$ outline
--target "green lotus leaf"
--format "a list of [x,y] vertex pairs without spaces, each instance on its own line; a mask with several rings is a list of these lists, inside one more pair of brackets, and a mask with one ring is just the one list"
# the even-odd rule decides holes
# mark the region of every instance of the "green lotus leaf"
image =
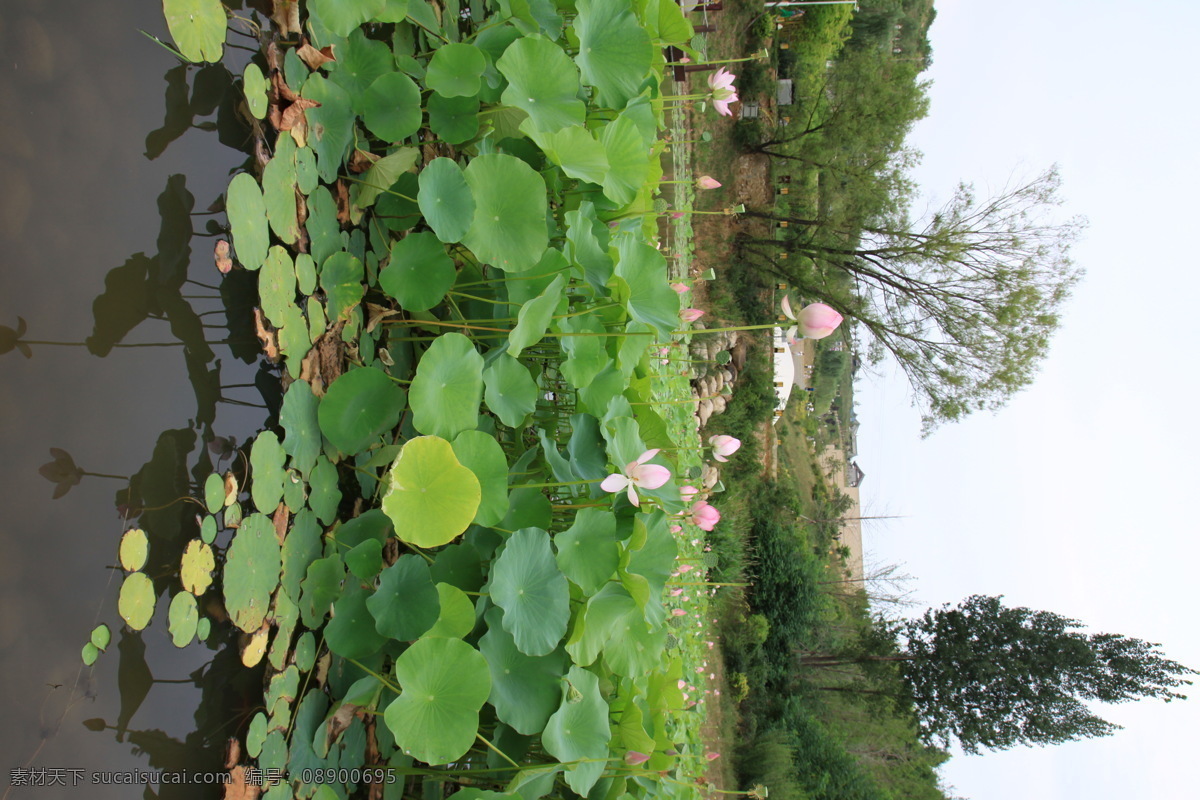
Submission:
[[412,79],[400,72],[387,72],[375,79],[370,85],[362,102],[363,119],[367,127],[373,134],[386,142],[397,142],[407,138],[420,129],[422,119],[420,89]]
[[651,148],[645,141],[632,117],[624,111],[618,118],[605,126],[600,139],[605,151],[610,168],[601,181],[604,195],[614,202],[623,206],[632,203],[646,182],[650,168]]
[[252,758],[256,758],[262,753],[262,747],[267,735],[267,715],[260,711],[251,720],[246,735],[246,752]]
[[465,177],[474,198],[476,210],[471,226],[462,240],[481,261],[510,272],[522,272],[535,266],[545,253],[548,241],[546,225],[546,187],[542,176],[523,161],[513,156],[502,154],[487,154],[473,159],[465,170]]
[[309,0],[313,11],[317,14],[326,28],[337,36],[345,37],[364,23],[371,20],[384,11],[386,4],[385,0]]
[[479,551],[468,542],[462,541],[443,548],[439,550],[430,568],[432,577],[435,582],[448,584],[468,592],[477,592],[484,583],[483,562]]
[[516,428],[523,427],[529,414],[536,408],[538,388],[527,368],[516,359],[506,354],[501,354],[487,365],[483,373],[485,385],[485,402],[489,410],[496,414],[505,425]]
[[410,311],[426,311],[441,303],[449,289],[454,285],[456,274],[453,260],[448,256],[443,245],[432,232],[411,233],[404,238],[391,244],[389,264],[379,273],[379,285],[388,294],[397,300],[404,309]]
[[296,190],[296,144],[289,134],[285,131],[277,139],[275,156],[264,167],[261,180],[265,206],[270,227],[281,240],[290,245],[299,238],[299,225],[297,217]]
[[409,198],[416,198],[418,187],[418,176],[411,172],[403,172],[390,190],[382,194],[376,201],[373,212],[373,218],[380,221],[389,229],[395,231],[403,231],[413,228],[421,219],[421,213],[415,201]]
[[596,101],[598,105],[622,110],[631,99],[639,94],[649,74],[654,53],[649,36],[632,12],[628,0],[577,0],[578,13],[572,26],[579,39],[579,49],[575,59],[580,69],[584,83],[597,89]]
[[85,666],[92,666],[96,661],[100,653],[99,649],[91,642],[87,642],[81,649],[81,659]]
[[562,572],[588,595],[594,595],[613,577],[620,559],[616,538],[616,518],[610,510],[598,508],[584,508],[579,511],[571,527],[555,536],[554,543],[557,550],[556,561]]
[[[139,528],[134,528],[125,532],[120,540],[119,549],[119,559],[123,569],[132,573],[143,568],[148,558],[149,546],[148,538],[143,530]],[[219,485],[221,483],[220,476],[214,475],[212,477],[216,477]],[[223,500],[223,488],[220,494]]]
[[614,749],[620,751],[633,751],[648,754],[653,753],[657,747],[655,739],[647,734],[645,727],[643,711],[639,705],[631,702],[627,704],[621,714],[615,733]]
[[461,144],[475,137],[479,129],[479,100],[473,96],[449,98],[435,93],[428,100],[429,122],[430,131],[446,142],[454,145]]
[[140,631],[146,627],[153,615],[156,597],[152,581],[143,572],[133,572],[127,576],[121,586],[118,601],[118,613],[134,631]]
[[[625,331],[626,335],[622,337],[616,360],[619,369],[622,375],[626,380],[630,380],[646,351],[656,338],[651,327],[645,323],[635,320],[631,320],[626,324]],[[646,401],[651,399],[643,395]],[[656,415],[654,411],[649,412]]]
[[558,707],[561,695],[560,680],[567,666],[566,656],[561,649],[556,649],[544,656],[528,656],[518,649],[512,636],[503,626],[501,609],[493,607],[487,614],[488,632],[479,640],[479,648],[487,660],[492,678],[492,690],[488,701],[495,707],[498,718],[518,732],[529,736],[542,731],[550,717]]
[[509,507],[508,488],[508,463],[502,447],[495,437],[479,431],[464,431],[453,440],[452,445],[456,458],[476,475],[481,488],[481,499],[473,523],[487,527],[495,525],[505,518]]
[[395,664],[396,678],[403,692],[385,710],[384,719],[395,738],[398,747],[406,754],[431,765],[444,764],[457,760],[474,744],[479,722],[478,713],[491,691],[491,679],[486,660],[480,652],[461,640],[448,638],[425,638],[417,642],[400,655]]
[[105,651],[108,647],[111,641],[111,632],[107,625],[101,624],[92,629],[88,642],[100,651]]
[[[311,148],[305,146],[297,149],[295,154],[297,187],[302,195],[306,196],[311,194],[318,185],[319,178],[316,166],[316,159],[315,154]],[[294,51],[289,50],[289,54]]]
[[594,416],[584,413],[578,413],[571,416],[571,436],[568,443],[568,453],[574,473],[585,479],[593,480],[605,478],[609,472],[607,468],[608,459],[606,455],[598,421]]
[[272,608],[268,618],[276,628],[276,633],[267,652],[268,661],[275,670],[282,670],[286,665],[291,652],[292,637],[300,617],[300,611],[298,605],[286,591],[278,590],[274,593]]
[[295,668],[305,672],[310,671],[315,663],[317,653],[315,635],[310,631],[305,631],[298,639],[294,651]]
[[[321,431],[318,421],[318,409],[320,401],[313,393],[307,381],[295,380],[288,388],[283,398],[279,419],[285,434],[281,449],[291,458],[291,466],[307,478],[322,447]],[[285,477],[284,488],[294,484]],[[298,510],[298,506],[294,506],[289,502],[289,507]]]
[[570,177],[596,184],[603,184],[610,170],[607,152],[604,145],[582,126],[568,126],[553,132],[539,132],[531,119],[522,125],[522,131],[535,141],[541,150]]
[[473,601],[460,589],[447,583],[438,583],[436,586],[439,598],[440,610],[437,622],[424,635],[428,637],[464,638],[474,630],[476,622],[475,607]]
[[329,611],[330,607],[341,595],[345,571],[341,558],[336,554],[313,561],[308,567],[306,575],[301,584],[301,595],[299,608],[304,626],[311,629],[319,628]]
[[509,335],[509,343],[506,351],[509,356],[518,357],[523,350],[543,338],[562,297],[562,293],[567,281],[566,274],[559,274],[543,292],[536,298],[523,304],[518,313],[518,322]]
[[379,369],[360,368],[344,373],[329,386],[316,412],[320,431],[341,453],[356,454],[379,442],[382,434],[396,427],[406,400],[404,390]]
[[356,207],[364,209],[374,204],[379,194],[393,186],[402,174],[410,170],[416,164],[421,152],[416,148],[405,147],[375,162],[362,177],[360,182],[356,184],[352,199]]
[[568,211],[564,217],[568,224],[567,234],[572,262],[583,269],[587,281],[596,291],[606,295],[607,291],[606,286],[613,273],[614,263],[608,252],[608,228],[596,218],[594,204],[584,200],[577,211]]
[[372,596],[366,600],[366,607],[373,617],[375,628],[381,635],[400,641],[413,641],[424,635],[438,620],[440,609],[439,594],[431,578],[428,563],[418,555],[406,554],[381,572],[378,588]]
[[539,131],[554,131],[564,127],[583,124],[585,116],[585,105],[578,97],[580,86],[579,70],[559,45],[540,35],[524,36],[512,43],[498,60],[496,66],[509,83],[502,95],[503,105],[519,107],[527,113]]
[[322,454],[318,458],[310,477],[310,494],[308,499],[309,505],[320,521],[326,524],[332,524],[337,516],[337,510],[342,497],[338,482],[337,468]]
[[270,519],[262,514],[252,514],[245,519],[233,538],[227,551],[223,584],[225,605],[235,625],[242,630],[249,633],[258,630],[266,616],[271,596],[279,582],[281,567],[280,546]]
[[629,620],[643,625],[642,612],[626,589],[618,583],[610,582],[588,600],[585,611],[577,616],[565,649],[578,666],[588,666],[595,662],[616,630],[623,629]]
[[[339,547],[353,547],[365,541],[372,539],[382,545],[386,544],[393,532],[393,526],[391,520],[378,508],[367,511],[342,523],[337,531],[337,539]],[[390,464],[400,452],[401,446],[394,446],[392,456],[382,463]]]
[[[579,406],[581,410],[597,416],[602,415],[613,398],[619,396],[625,387],[626,383],[622,375],[610,361],[602,369],[587,386],[581,388],[578,393]],[[634,460],[639,453],[629,460]],[[615,463],[630,463],[627,461]]]
[[[204,491],[205,495],[205,505],[210,514],[215,514],[224,507],[225,491],[224,482],[221,475],[217,473],[212,473],[206,478]],[[132,569],[139,569],[139,567]]]
[[330,79],[345,91],[350,100],[352,110],[357,114],[362,115],[368,102],[368,91],[370,86],[383,75],[395,71],[396,67],[391,50],[385,42],[369,38],[361,28],[350,33],[345,42],[335,48],[337,59],[327,65]]
[[541,738],[544,749],[561,762],[566,763],[588,759],[567,771],[564,777],[570,788],[578,794],[586,796],[605,771],[610,735],[608,707],[599,691],[599,680],[597,676],[577,666],[572,666],[563,680],[565,685],[561,704],[548,721]]
[[550,527],[553,515],[552,505],[548,497],[538,488],[524,488],[516,487],[510,492],[510,506],[508,514],[498,527],[507,530],[519,530],[525,528],[539,528],[546,529]]
[[259,67],[252,62],[247,64],[243,72],[243,89],[249,110],[255,118],[260,120],[265,117],[268,105],[267,91],[269,86]]
[[551,653],[566,633],[569,616],[569,593],[567,581],[555,562],[548,534],[539,528],[526,528],[513,533],[492,569],[492,600],[504,610],[504,627],[512,634],[518,648],[527,655],[540,656]]
[[205,617],[201,617],[198,622],[196,636],[199,641],[204,642],[207,640],[211,631],[211,622],[209,618]]
[[192,539],[187,545],[181,560],[180,576],[183,587],[189,592],[196,596],[202,595],[212,583],[211,573],[215,567],[215,559],[213,551],[210,545],[199,539]]
[[480,92],[480,77],[487,66],[487,60],[483,52],[473,44],[451,43],[442,46],[436,50],[429,63],[425,82],[429,88],[446,97],[475,96]]
[[458,461],[449,442],[435,436],[421,436],[407,441],[388,475],[388,486],[382,501],[383,511],[392,519],[399,539],[421,547],[436,547],[447,543],[466,530],[475,516],[481,500],[480,484],[474,473]]
[[465,430],[476,429],[483,390],[483,359],[469,338],[459,333],[447,333],[438,337],[420,360],[409,391],[409,401],[413,414],[413,426],[417,431],[450,440]]
[[318,268],[330,256],[341,249],[340,224],[337,219],[336,203],[329,191],[323,186],[319,186],[309,195],[308,202],[309,217],[306,222],[306,229],[309,235],[311,255]]
[[665,342],[679,323],[679,295],[670,288],[667,276],[666,262],[661,252],[650,245],[631,236],[622,236],[618,241],[619,257],[615,272],[628,285],[628,295],[625,299],[626,308],[634,319],[652,326]]
[[[560,482],[567,483],[578,480],[579,476],[575,475],[568,460],[559,451],[557,443],[547,429],[539,427],[537,433],[542,449],[545,460],[550,467],[555,480]],[[580,487],[576,487],[568,491],[578,491]]]
[[293,598],[301,598],[301,583],[304,579],[310,564],[322,556],[321,528],[314,513],[309,509],[302,509],[297,512],[281,548],[282,571],[281,584],[286,592]]
[[239,261],[247,270],[257,270],[266,258],[269,242],[269,230],[264,199],[258,183],[253,176],[247,173],[240,173],[231,180],[227,190],[226,211],[230,226],[234,247]]
[[384,0],[382,9],[374,15],[374,21],[387,23],[388,22],[401,22],[405,20],[407,16],[410,0]]
[[283,486],[284,466],[286,455],[273,431],[265,431],[256,438],[251,450],[250,462],[251,468],[251,495],[257,509],[265,513],[272,513],[278,505],[282,496]]
[[[243,517],[242,507],[239,503],[235,502],[228,506],[225,510],[223,522],[225,527],[230,528],[235,528],[239,526]],[[210,544],[214,541],[217,532],[215,518],[209,517],[214,520],[211,529],[202,526],[201,533],[201,538],[205,543]]]
[[383,566],[382,543],[374,539],[367,539],[351,548],[345,555],[345,563],[350,572],[363,581],[370,582],[378,575]]
[[563,351],[567,356],[560,369],[564,378],[573,386],[578,389],[586,387],[612,361],[605,349],[606,331],[603,322],[595,315],[590,314],[561,318],[555,322],[558,331],[565,333],[587,333],[596,335],[584,336],[564,336],[559,339]]
[[163,10],[170,33],[183,57],[189,61],[215,63],[221,61],[226,32],[226,12],[220,0],[163,0]]
[[348,581],[342,596],[335,602],[332,618],[325,628],[325,641],[331,651],[347,659],[363,659],[379,650],[388,639],[376,630],[376,621],[368,609],[368,603],[374,596],[358,582]]
[[363,280],[365,276],[362,262],[348,251],[338,251],[329,256],[322,266],[320,274],[320,286],[325,291],[329,320],[333,321],[348,318],[352,310],[358,306],[364,294]]
[[259,290],[262,309],[270,322],[278,328],[286,327],[288,309],[295,307],[296,289],[296,277],[294,265],[286,250],[279,245],[271,247],[259,273]]
[[419,192],[417,198],[420,209],[439,240],[450,243],[460,241],[469,228],[475,214],[475,202],[462,170],[456,162],[448,158],[436,158],[427,164],[419,176]]
[[174,645],[179,648],[186,647],[196,636],[199,617],[195,596],[189,592],[179,592],[173,598],[168,611],[168,628]]
[[318,74],[312,74],[305,83],[302,96],[321,105],[304,109],[309,131],[309,145],[316,153],[318,173],[322,181],[332,184],[336,181],[347,149],[352,141],[354,113],[351,108],[350,98],[342,87]]

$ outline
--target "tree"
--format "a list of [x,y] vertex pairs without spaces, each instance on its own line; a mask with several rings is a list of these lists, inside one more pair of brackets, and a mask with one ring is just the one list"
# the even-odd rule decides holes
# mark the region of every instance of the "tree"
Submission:
[[[1192,683],[1186,677],[1199,673],[1165,657],[1158,649],[1160,645],[1117,634],[1081,632],[1081,622],[1049,612],[1003,606],[999,597],[974,595],[953,608],[947,605],[927,611],[917,619],[882,625],[867,640],[868,651],[850,658],[830,656],[805,659],[817,666],[851,663],[894,662],[899,666],[901,680],[919,718],[923,738],[947,746],[954,740],[967,752],[1004,749],[1020,744],[1044,745],[1107,735],[1120,728],[1092,713],[1084,701],[1118,703],[1152,696],[1168,701],[1186,698],[1175,689]],[[878,642],[889,637],[902,642],[892,654],[879,654]]]
[[[960,184],[951,201],[914,224],[903,210],[860,228],[845,227],[821,218],[801,219],[769,212],[747,211],[750,216],[787,223],[799,232],[784,240],[743,239],[743,250],[763,269],[790,282],[858,322],[871,337],[875,359],[891,354],[909,380],[927,433],[942,422],[957,420],[978,409],[996,410],[1032,381],[1060,319],[1060,310],[1082,273],[1070,257],[1070,249],[1087,222],[1077,217],[1061,222],[1049,219],[1050,209],[1059,204],[1060,175],[1054,167],[1034,178],[980,202],[969,184]],[[785,260],[779,257],[780,250],[805,257]]]

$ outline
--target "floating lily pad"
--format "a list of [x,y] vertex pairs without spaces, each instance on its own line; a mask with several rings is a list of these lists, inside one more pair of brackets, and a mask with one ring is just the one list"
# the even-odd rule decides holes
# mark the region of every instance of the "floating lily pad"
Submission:
[[375,79],[369,87],[362,102],[364,122],[371,132],[386,142],[398,142],[410,136],[420,128],[422,119],[420,90],[412,79],[400,72],[388,72]]
[[[474,96],[448,98],[434,92],[428,101],[429,127],[434,134],[450,144],[461,144],[475,137],[479,130],[479,100]],[[517,109],[518,113],[524,114]]]
[[475,211],[475,202],[462,170],[456,162],[448,158],[436,158],[427,164],[418,177],[420,189],[417,198],[420,210],[438,238],[443,242],[457,242],[465,235],[471,224]]
[[223,582],[225,605],[235,625],[247,633],[258,630],[266,616],[271,596],[279,582],[281,566],[280,546],[270,519],[262,514],[253,514],[246,518],[234,537],[227,551]]
[[238,260],[247,270],[257,270],[266,258],[269,242],[269,232],[263,195],[255,178],[247,173],[239,173],[231,181],[228,187],[226,201],[226,211]]
[[507,271],[518,272],[530,269],[543,257],[548,241],[546,226],[546,187],[542,176],[519,158],[503,154],[487,154],[473,159],[464,172],[475,201],[476,211],[471,226],[462,240],[480,260]]
[[524,36],[511,44],[497,62],[497,67],[509,83],[502,96],[502,101],[505,105],[518,107],[527,113],[539,130],[552,131],[572,125],[582,125],[585,117],[585,105],[578,97],[580,85],[579,70],[560,46],[540,35]]
[[373,595],[366,600],[366,607],[373,617],[375,628],[383,636],[400,641],[416,640],[428,631],[438,619],[440,607],[439,594],[431,578],[428,563],[417,555],[405,554],[380,574],[379,587]]
[[320,521],[326,524],[332,524],[336,518],[342,495],[338,483],[337,468],[322,454],[318,458],[310,477],[310,494],[308,499],[309,505]]
[[320,431],[340,451],[347,454],[355,454],[379,442],[381,435],[396,427],[406,399],[404,390],[379,369],[359,368],[343,374],[330,385],[317,410]]
[[259,273],[259,291],[262,309],[267,318],[278,328],[284,327],[287,321],[287,311],[295,305],[296,291],[296,274],[291,258],[283,247],[276,245],[271,247]]
[[[291,457],[291,466],[305,476],[309,474],[322,447],[321,431],[318,421],[318,408],[321,401],[314,395],[307,381],[297,380],[292,382],[284,396],[278,419],[285,433],[282,445],[283,451]],[[290,482],[285,479],[285,489]]]
[[91,666],[95,663],[99,656],[100,652],[93,643],[87,641],[81,650],[81,659],[85,666]]
[[217,63],[221,60],[226,33],[226,12],[220,0],[163,0],[163,10],[169,30],[180,52],[188,61]]
[[486,366],[483,375],[485,386],[485,404],[506,425],[516,428],[523,426],[528,416],[536,407],[538,389],[528,369],[516,359],[506,354],[502,354]]
[[256,438],[251,450],[251,495],[255,505],[262,512],[271,513],[278,505],[282,496],[283,486],[284,466],[286,455],[273,431],[265,431]]
[[182,584],[187,591],[197,596],[202,595],[212,583],[211,573],[215,567],[215,559],[213,551],[210,545],[199,539],[193,539],[188,544],[182,557],[180,575]]
[[175,646],[181,648],[186,646],[195,638],[199,616],[195,596],[189,592],[179,592],[173,598],[168,611],[168,628]]
[[134,631],[140,631],[146,627],[153,615],[156,597],[152,581],[143,572],[134,572],[127,576],[121,586],[118,601],[118,613]]
[[320,284],[327,297],[328,316],[331,321],[347,318],[351,311],[358,306],[364,294],[364,269],[361,261],[349,252],[339,250],[328,257],[322,266],[320,274]]
[[462,431],[476,429],[483,390],[483,359],[469,338],[459,333],[447,333],[436,339],[419,362],[409,393],[409,403],[413,412],[413,426],[418,432],[452,440]]
[[327,29],[338,36],[345,37],[364,23],[370,20],[385,9],[386,0],[311,0],[313,11],[318,15]]
[[123,568],[127,571],[134,572],[143,568],[147,560],[149,549],[149,543],[148,538],[143,530],[139,528],[129,529],[122,537],[119,546],[119,559]]
[[467,529],[474,518],[481,499],[480,484],[473,472],[458,461],[449,442],[435,436],[422,436],[407,441],[389,474],[388,487],[382,501],[382,509],[394,523],[398,538],[421,547],[433,547],[446,544]]
[[244,667],[251,668],[257,666],[261,661],[267,649],[270,627],[265,623],[248,636],[242,636],[240,642],[240,657]]
[[565,636],[569,615],[569,591],[566,579],[557,566],[548,535],[543,529],[527,528],[513,533],[492,570],[492,600],[504,610],[504,626],[513,636],[517,646],[525,655],[538,656],[549,654]]
[[389,264],[379,273],[379,285],[388,294],[397,300],[404,309],[410,311],[425,311],[439,304],[453,285],[457,274],[452,259],[447,255],[445,248],[432,232],[411,233],[404,238],[391,244]]
[[[264,167],[261,180],[265,207],[270,227],[281,240],[289,244],[294,243],[299,235],[296,198],[296,144],[286,131],[277,140],[275,156]],[[292,261],[288,257],[289,269]]]
[[479,651],[460,640],[447,638],[426,638],[417,642],[400,655],[395,666],[396,677],[403,692],[384,711],[385,720],[402,752],[431,765],[445,764],[456,760],[466,753],[474,743],[479,723],[478,712],[490,693],[491,679],[486,660]]
[[95,627],[91,633],[89,639],[90,643],[100,651],[105,651],[108,647],[111,641],[111,632],[107,625],[102,624]]
[[310,135],[309,142],[317,157],[317,168],[321,180],[331,184],[336,180],[346,151],[352,141],[354,113],[351,108],[350,98],[342,87],[318,74],[312,74],[304,84],[303,98],[319,103],[317,107],[305,108],[305,114]]
[[476,96],[480,89],[480,78],[487,65],[487,60],[483,52],[474,45],[458,43],[445,44],[436,50],[428,66],[425,84],[431,89],[446,97]]

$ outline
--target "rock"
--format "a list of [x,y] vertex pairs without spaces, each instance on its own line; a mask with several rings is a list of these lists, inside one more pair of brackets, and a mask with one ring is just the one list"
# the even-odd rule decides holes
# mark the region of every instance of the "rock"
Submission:
[[701,479],[702,488],[706,490],[711,490],[717,483],[720,479],[720,474],[718,469],[711,463],[705,463],[702,468]]
[[697,415],[701,428],[706,425],[713,412],[713,400],[706,398],[700,400]]

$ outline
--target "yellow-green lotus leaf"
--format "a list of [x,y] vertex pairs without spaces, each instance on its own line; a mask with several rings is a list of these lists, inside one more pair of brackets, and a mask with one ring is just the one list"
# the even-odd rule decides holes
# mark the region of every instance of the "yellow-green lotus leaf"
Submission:
[[189,542],[182,557],[180,574],[183,585],[186,590],[196,596],[202,595],[212,583],[211,573],[215,565],[214,553],[211,547],[199,539],[194,539]]
[[393,522],[398,538],[421,547],[436,547],[450,542],[471,524],[481,501],[481,486],[475,474],[459,462],[449,442],[436,436],[421,436],[410,440],[404,445],[389,474],[389,485],[382,502],[383,510]]

